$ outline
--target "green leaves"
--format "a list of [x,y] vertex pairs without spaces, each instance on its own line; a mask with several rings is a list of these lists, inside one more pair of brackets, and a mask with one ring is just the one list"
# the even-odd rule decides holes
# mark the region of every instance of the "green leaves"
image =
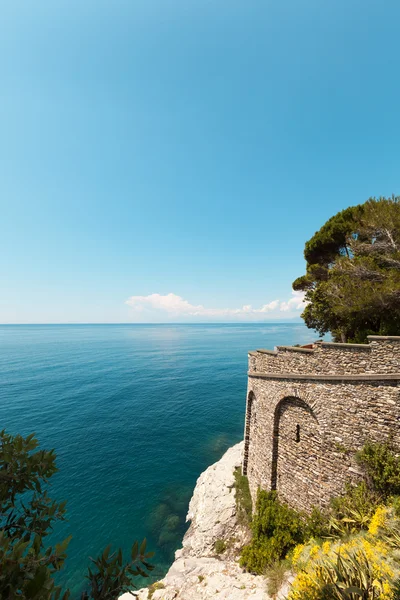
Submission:
[[250,544],[245,546],[242,552],[240,564],[250,571],[260,574],[264,573],[266,568],[285,557],[288,551],[303,540],[303,535],[304,524],[299,514],[286,505],[279,502],[275,492],[268,492],[259,490],[257,498],[256,511],[252,521],[253,538]]
[[111,554],[111,546],[107,546],[101,555],[96,559],[91,559],[94,565],[93,569],[89,569],[87,577],[89,584],[89,588],[84,597],[86,598],[90,597],[96,600],[116,600],[122,593],[129,592],[135,587],[133,579],[138,576],[147,578],[149,574],[155,567],[147,561],[153,557],[153,553],[146,553],[146,539],[144,539],[140,545],[140,549],[138,542],[134,543],[131,550],[131,562],[124,564],[121,549]]
[[379,444],[370,442],[365,444],[361,451],[358,452],[356,456],[357,461],[364,469],[374,489],[385,498],[392,495],[400,495],[400,459],[389,446],[389,444]]
[[22,494],[27,491],[34,491],[41,495],[43,485],[58,471],[55,464],[56,456],[54,450],[47,451],[41,450],[35,451],[38,446],[38,441],[34,438],[34,434],[30,434],[26,439],[19,435],[14,437],[7,434],[4,430],[0,432],[0,509],[3,511],[12,505],[17,495]]
[[348,486],[344,495],[331,500],[331,515],[329,523],[330,532],[330,536],[335,537],[340,537],[355,533],[363,530],[367,530],[370,520],[381,500],[381,498],[375,491],[370,489],[364,481],[356,486]]
[[315,329],[322,335],[330,330],[337,341],[364,342],[368,334],[394,335],[400,333],[400,197],[372,199],[362,205],[348,208],[328,220],[305,245],[306,274],[293,281],[293,289],[306,291],[305,299],[308,303],[302,315],[308,327]]
[[137,558],[138,552],[138,542],[136,541],[133,545],[131,551],[131,556],[132,562],[135,562]]
[[57,503],[50,499],[45,488],[53,474],[57,471],[55,463],[56,456],[54,451],[38,450],[38,442],[33,433],[26,437],[9,435],[3,430],[0,435],[0,597],[9,598],[18,593],[18,597],[30,599],[49,599],[58,591],[51,575],[62,566],[66,556],[65,552],[69,539],[53,548],[45,548],[43,540],[56,521],[64,518],[65,510],[65,503]]
[[[65,519],[66,503],[53,501],[48,495],[47,489],[50,479],[57,470],[55,451],[38,450],[38,442],[33,433],[26,437],[8,435],[3,429],[0,433],[0,598],[28,600],[68,600],[70,595],[68,590],[64,592],[54,584],[54,574],[63,568],[70,537],[52,547],[45,544],[46,537],[57,521]],[[134,543],[131,552],[131,562],[124,563],[121,549],[113,553],[109,544],[98,558],[92,561],[94,565],[92,569],[88,569],[89,590],[82,595],[82,599],[107,600],[117,600],[122,593],[131,591],[134,586],[133,579],[138,576],[146,577],[154,567],[147,561],[153,557],[153,553],[146,552],[146,539],[139,546],[138,541]]]
[[238,467],[234,470],[235,484],[235,495],[237,515],[237,519],[242,525],[249,526],[252,518],[252,502],[247,475],[242,475],[242,469]]
[[356,551],[355,553],[344,556],[338,552],[335,562],[326,560],[321,566],[319,570],[319,577],[322,584],[329,588],[332,600],[378,600],[381,596],[384,590],[383,583],[376,578],[370,561],[364,552]]

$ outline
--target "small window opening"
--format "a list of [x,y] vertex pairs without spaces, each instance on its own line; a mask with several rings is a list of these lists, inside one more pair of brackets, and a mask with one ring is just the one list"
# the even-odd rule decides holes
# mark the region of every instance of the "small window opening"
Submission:
[[296,426],[296,442],[299,443],[300,441],[300,426],[298,423]]

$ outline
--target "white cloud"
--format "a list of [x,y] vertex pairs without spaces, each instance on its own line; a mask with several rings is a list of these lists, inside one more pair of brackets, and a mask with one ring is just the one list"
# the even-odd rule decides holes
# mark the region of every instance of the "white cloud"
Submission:
[[260,312],[267,312],[275,310],[279,305],[279,300],[275,300],[267,304],[263,305],[263,306],[260,310]]
[[244,318],[251,320],[257,320],[265,318],[266,314],[275,313],[277,317],[281,311],[295,315],[304,308],[304,294],[301,292],[292,292],[292,298],[286,301],[281,301],[277,299],[265,304],[260,308],[254,308],[250,305],[245,305],[240,308],[208,308],[201,305],[195,305],[190,303],[182,297],[172,293],[164,295],[156,293],[145,296],[131,296],[125,303],[131,307],[134,314],[143,317],[154,315],[159,318],[165,317],[169,318],[190,317],[207,318],[236,319]]
[[304,292],[300,291],[292,291],[292,298],[285,302],[280,302],[280,311],[301,310],[305,307]]

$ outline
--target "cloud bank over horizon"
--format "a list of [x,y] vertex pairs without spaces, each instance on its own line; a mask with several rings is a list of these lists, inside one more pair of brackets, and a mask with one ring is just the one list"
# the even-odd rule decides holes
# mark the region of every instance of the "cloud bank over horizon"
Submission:
[[154,320],[158,322],[164,320],[204,321],[205,319],[227,321],[257,321],[276,320],[280,318],[288,319],[298,317],[305,306],[304,292],[292,291],[292,296],[287,300],[283,301],[276,299],[255,309],[250,304],[237,308],[209,308],[200,304],[196,305],[173,293],[169,293],[164,295],[157,293],[150,294],[146,296],[131,296],[125,302],[131,309],[131,318],[142,322]]

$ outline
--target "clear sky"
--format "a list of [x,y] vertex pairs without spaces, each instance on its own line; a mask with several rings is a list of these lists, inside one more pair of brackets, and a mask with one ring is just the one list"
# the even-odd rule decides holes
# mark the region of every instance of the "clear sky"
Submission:
[[292,296],[291,281],[304,272],[303,244],[332,214],[371,196],[400,194],[400,52],[399,45],[400,1],[386,0],[2,0],[0,24],[0,279],[0,323],[262,320],[292,318],[300,313],[301,298]]

